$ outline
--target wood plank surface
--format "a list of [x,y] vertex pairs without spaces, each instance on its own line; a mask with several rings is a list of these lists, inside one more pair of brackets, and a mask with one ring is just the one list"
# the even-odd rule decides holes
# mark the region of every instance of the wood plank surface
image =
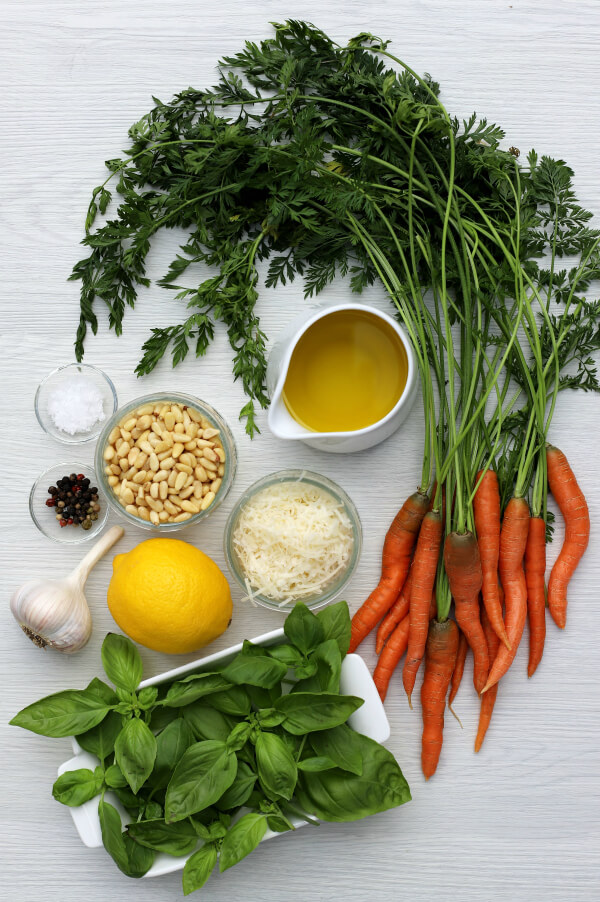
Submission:
[[[474,110],[506,128],[507,144],[564,158],[575,168],[577,190],[584,205],[600,215],[600,3],[553,0],[416,0],[326,3],[309,0],[221,0],[216,5],[190,0],[116,2],[112,0],[5,0],[0,9],[1,138],[0,143],[0,283],[2,287],[0,345],[2,499],[0,525],[3,595],[1,672],[2,818],[3,873],[0,897],[11,902],[102,902],[119,899],[148,902],[181,898],[180,874],[136,882],[121,875],[103,850],[85,849],[74,831],[69,811],[52,800],[50,789],[59,764],[71,755],[68,741],[46,739],[5,726],[14,712],[43,694],[84,683],[99,671],[100,641],[113,624],[105,603],[111,556],[96,567],[86,588],[95,623],[92,641],[76,658],[42,653],[27,642],[9,614],[8,599],[12,589],[33,574],[65,574],[79,560],[80,551],[49,542],[31,523],[26,504],[33,479],[51,464],[73,460],[73,453],[41,433],[32,409],[36,386],[52,368],[72,360],[79,290],[65,279],[81,253],[82,224],[91,188],[104,178],[103,162],[125,148],[127,128],[150,107],[152,95],[167,99],[181,88],[211,84],[217,58],[269,33],[269,21],[292,17],[310,19],[340,41],[364,30],[392,39],[394,52],[441,82],[443,100],[452,113],[465,117]],[[265,844],[242,865],[210,881],[201,894],[205,899],[290,902],[380,899],[419,902],[585,902],[600,898],[600,706],[597,624],[600,566],[600,489],[597,476],[600,405],[598,396],[561,396],[551,438],[567,452],[589,501],[594,532],[586,557],[573,582],[567,631],[560,635],[551,622],[543,663],[533,679],[527,681],[525,646],[501,687],[492,725],[481,754],[472,753],[478,710],[469,670],[455,704],[464,728],[448,717],[441,765],[428,785],[420,772],[420,715],[408,709],[398,675],[386,703],[392,729],[389,744],[412,787],[413,801],[403,808],[353,824],[310,827]],[[153,285],[127,315],[123,337],[116,339],[102,318],[98,337],[89,341],[85,360],[108,371],[123,402],[153,390],[184,389],[212,403],[232,425],[238,446],[239,469],[232,492],[220,510],[203,525],[182,533],[223,565],[222,531],[233,502],[255,479],[284,466],[305,466],[337,480],[357,503],[364,529],[363,559],[346,595],[354,610],[376,580],[383,534],[400,503],[419,481],[423,417],[418,402],[401,432],[375,449],[342,457],[273,439],[261,415],[262,434],[251,443],[237,419],[244,396],[230,378],[230,351],[221,331],[204,362],[187,361],[173,372],[166,361],[141,382],[132,371],[150,327],[175,322],[183,313],[171,296]],[[272,339],[305,303],[299,282],[282,290],[262,291],[259,307],[265,330]],[[277,614],[242,605],[235,590],[235,616],[229,631],[210,648],[215,650],[280,625]],[[162,275],[180,236],[172,233],[155,242],[150,276]],[[146,676],[173,666],[173,658],[143,650]],[[349,287],[340,281],[324,294],[323,302],[347,299]],[[118,550],[128,550],[145,536],[130,527]],[[374,288],[368,299],[386,309],[387,300]],[[91,462],[92,449],[83,445],[75,459]],[[363,656],[373,666],[374,649],[367,641]]]

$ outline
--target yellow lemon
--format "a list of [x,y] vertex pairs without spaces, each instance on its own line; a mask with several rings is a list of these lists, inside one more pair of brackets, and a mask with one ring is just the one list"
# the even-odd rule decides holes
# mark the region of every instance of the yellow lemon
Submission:
[[113,573],[107,595],[108,606],[115,621],[124,632],[138,643],[154,650],[169,653],[188,653],[208,644],[224,632],[230,623],[232,612],[232,601],[229,586],[222,572],[212,559],[193,546],[181,540],[157,538],[142,542],[129,552],[114,556]]

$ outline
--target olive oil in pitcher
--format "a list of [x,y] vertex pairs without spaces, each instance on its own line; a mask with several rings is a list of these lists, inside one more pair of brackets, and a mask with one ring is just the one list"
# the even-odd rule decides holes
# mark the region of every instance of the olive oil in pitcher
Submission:
[[357,308],[333,312],[319,319],[302,334],[292,354],[283,390],[283,398],[288,411],[299,424],[314,432],[348,432],[362,429],[380,421],[394,408],[404,391],[408,374],[407,354],[401,338],[387,321],[369,312]]

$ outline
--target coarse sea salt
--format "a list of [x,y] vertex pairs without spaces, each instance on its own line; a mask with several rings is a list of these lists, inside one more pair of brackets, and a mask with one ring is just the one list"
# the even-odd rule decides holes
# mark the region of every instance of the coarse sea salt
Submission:
[[84,376],[76,376],[56,387],[48,394],[47,405],[48,412],[57,429],[69,435],[84,432],[89,432],[95,424],[105,419],[102,394],[98,388],[91,380]]

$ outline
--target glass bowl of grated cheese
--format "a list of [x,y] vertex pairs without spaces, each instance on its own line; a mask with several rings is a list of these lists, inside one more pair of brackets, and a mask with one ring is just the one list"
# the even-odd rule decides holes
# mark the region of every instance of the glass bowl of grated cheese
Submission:
[[359,560],[362,543],[362,528],[356,507],[340,486],[322,475],[305,470],[288,469],[276,472],[255,482],[238,501],[230,515],[225,529],[224,548],[229,569],[244,592],[243,600],[275,610],[286,612],[299,600],[313,609],[324,605],[340,594],[354,573]]

